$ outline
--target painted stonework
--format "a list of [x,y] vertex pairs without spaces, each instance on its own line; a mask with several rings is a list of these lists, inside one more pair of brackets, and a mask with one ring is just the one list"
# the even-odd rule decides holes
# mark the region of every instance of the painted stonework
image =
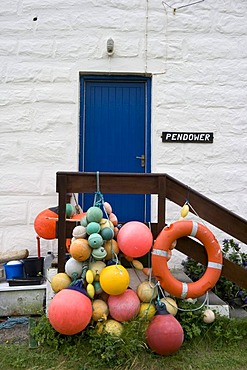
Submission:
[[[247,110],[246,106],[247,96],[247,3],[243,1],[208,0],[189,7],[178,8],[189,3],[188,1],[167,1],[167,6],[159,0],[100,0],[83,1],[75,0],[2,0],[0,11],[0,156],[0,219],[0,250],[5,251],[17,248],[28,248],[31,254],[36,254],[36,237],[33,227],[34,218],[41,210],[57,204],[57,195],[55,191],[56,171],[78,171],[79,131],[79,73],[126,74],[139,74],[152,76],[151,156],[152,160],[152,172],[167,173],[241,216],[246,218],[247,198],[246,194],[247,182]],[[176,143],[163,143],[161,137],[162,131],[191,132],[214,132],[214,144]],[[176,219],[179,212],[178,208],[168,203],[168,213],[170,220]],[[49,249],[56,250],[56,242],[42,240],[42,253]],[[105,49],[108,38],[114,39],[114,53],[110,57]],[[173,6],[178,9],[174,15]]]

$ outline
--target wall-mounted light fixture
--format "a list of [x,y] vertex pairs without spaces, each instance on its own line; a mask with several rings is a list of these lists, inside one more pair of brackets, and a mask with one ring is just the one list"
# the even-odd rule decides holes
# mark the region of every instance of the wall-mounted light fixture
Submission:
[[110,37],[107,41],[107,53],[109,56],[113,55],[114,51],[114,40],[111,38]]

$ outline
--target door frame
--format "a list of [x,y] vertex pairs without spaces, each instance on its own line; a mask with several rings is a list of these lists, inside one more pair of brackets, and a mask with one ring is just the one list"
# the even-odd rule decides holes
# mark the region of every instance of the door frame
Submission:
[[[90,81],[100,81],[105,82],[109,81],[118,82],[143,82],[145,85],[145,128],[144,126],[145,148],[146,164],[144,173],[151,173],[151,77],[148,77],[140,75],[112,75],[90,74],[80,74],[80,100],[79,141],[79,172],[85,172],[84,167],[85,169],[84,163],[85,159],[84,156],[85,144],[84,140],[85,136],[85,115],[86,83]],[[145,219],[149,220],[151,213],[151,206],[150,197],[145,197]],[[82,194],[79,194],[79,204],[82,204],[83,200]]]
[[79,171],[84,172],[84,147],[85,119],[85,109],[86,87],[86,83],[89,81],[99,81],[130,82],[145,82],[145,100],[146,98],[145,107],[145,145],[146,165],[144,173],[151,173],[151,78],[143,76],[113,75],[109,76],[103,75],[80,75],[80,109],[79,146]]

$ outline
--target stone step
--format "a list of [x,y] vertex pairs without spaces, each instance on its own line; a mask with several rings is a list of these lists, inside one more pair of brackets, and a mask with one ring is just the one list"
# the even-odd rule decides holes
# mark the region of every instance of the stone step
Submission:
[[[182,270],[178,270],[172,270],[171,272],[174,277],[178,280],[187,283],[191,283],[192,281]],[[227,303],[225,302],[215,294],[211,291],[210,291],[208,295],[209,303],[211,305],[227,305]],[[206,300],[206,295],[204,295],[198,298],[199,303],[200,302],[204,302],[205,298]]]
[[[229,305],[214,293],[211,290],[208,294],[208,307],[213,310],[219,313],[220,315],[225,316],[232,318],[243,318],[247,317],[247,313],[244,309],[238,308],[236,309],[229,307]],[[147,280],[148,278],[143,272],[138,270],[132,269],[128,269],[130,276],[130,287],[134,290],[136,290],[137,286],[143,281]],[[184,272],[184,271],[179,269],[175,269],[170,271],[175,278],[180,281],[187,283],[191,283],[192,281]],[[198,302],[203,303],[206,298],[206,294],[198,298]]]
[[[241,307],[237,308],[233,308],[231,307],[214,293],[210,291],[209,294],[209,308],[213,309],[222,315],[227,316],[231,318],[246,318],[247,316],[247,311]],[[171,272],[176,279],[183,282],[188,283],[192,282],[192,280],[182,271],[184,270],[172,270]],[[206,296],[204,295],[198,298],[199,303],[200,302],[204,302]]]
[[233,318],[237,318],[242,319],[247,318],[247,311],[245,309],[241,308],[234,308],[230,307],[229,309],[230,313],[230,317]]

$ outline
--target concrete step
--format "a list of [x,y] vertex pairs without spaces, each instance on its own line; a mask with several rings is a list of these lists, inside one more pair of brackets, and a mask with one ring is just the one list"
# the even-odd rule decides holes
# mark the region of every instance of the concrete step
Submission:
[[[224,316],[236,318],[243,318],[247,317],[247,311],[243,309],[239,308],[232,308],[224,301],[211,291],[208,294],[208,304],[210,308],[214,310],[220,314]],[[143,281],[147,280],[148,278],[143,272],[135,269],[130,268],[126,270],[128,270],[130,277],[130,287],[134,290],[136,290],[139,284]],[[184,271],[179,269],[169,270],[175,278],[180,281],[187,283],[191,283],[192,281],[184,272]],[[202,304],[205,300],[207,295],[203,295],[196,300]]]
[[[210,308],[215,310],[216,311],[220,314],[231,318],[246,318],[247,316],[247,311],[241,307],[237,308],[233,308],[231,307],[224,301],[211,291],[209,293],[209,306]],[[184,270],[171,270],[171,272],[176,279],[183,282],[188,283],[192,282],[192,280],[182,271]],[[198,298],[199,303],[200,302],[204,302],[206,296],[204,295]]]
[[[172,270],[171,272],[174,277],[178,280],[186,283],[190,283],[193,281],[181,270]],[[209,295],[209,304],[214,305],[226,305],[226,302],[225,302],[215,294],[211,291],[210,291],[208,295]],[[199,303],[200,302],[202,302],[206,299],[206,295],[204,295],[198,298]]]
[[245,309],[241,308],[234,308],[230,307],[229,309],[230,311],[230,317],[232,318],[236,318],[243,319],[247,318],[247,311]]

